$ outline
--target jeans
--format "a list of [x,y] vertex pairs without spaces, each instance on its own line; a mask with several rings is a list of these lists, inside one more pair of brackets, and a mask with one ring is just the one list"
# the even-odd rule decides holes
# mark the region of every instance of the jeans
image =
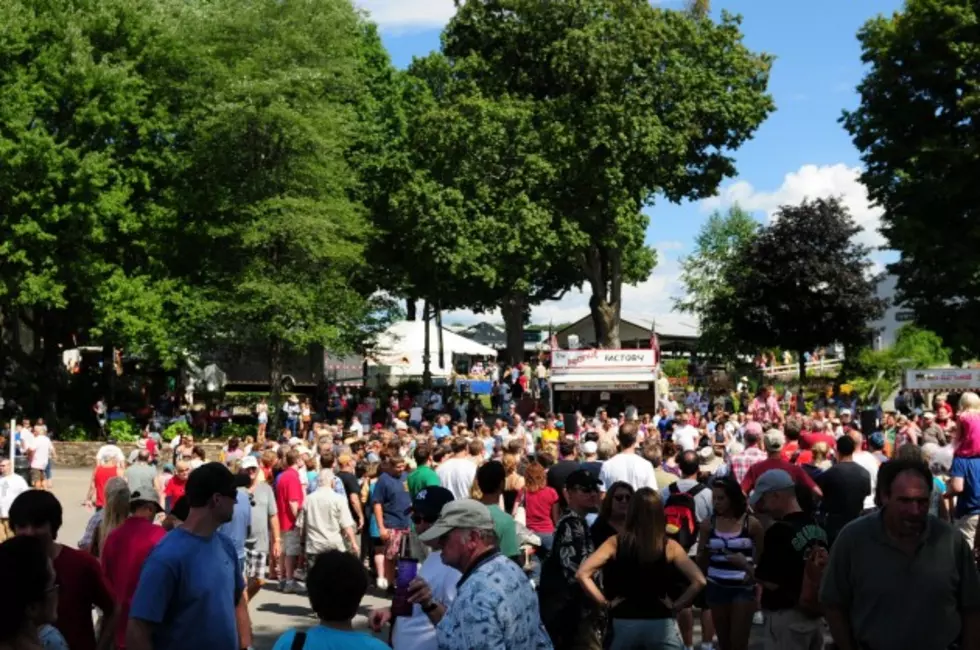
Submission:
[[538,533],[533,533],[540,538],[541,545],[537,550],[534,561],[532,565],[532,578],[536,585],[540,585],[542,566],[544,562],[547,558],[551,551],[554,539],[554,533]]
[[663,619],[618,619],[614,618],[612,622],[612,637],[609,648],[613,650],[684,650],[683,642],[675,619],[671,618]]
[[291,432],[292,437],[296,437],[298,434],[298,418],[286,418],[285,425]]

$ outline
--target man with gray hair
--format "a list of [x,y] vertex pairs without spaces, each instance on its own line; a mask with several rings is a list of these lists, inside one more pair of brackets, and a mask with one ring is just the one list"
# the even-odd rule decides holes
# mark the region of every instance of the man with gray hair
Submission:
[[306,499],[296,525],[300,529],[301,540],[308,560],[311,564],[317,555],[332,550],[348,550],[355,555],[360,555],[354,524],[346,498],[338,494],[334,489],[334,476],[332,470],[324,469],[320,471],[317,490]]

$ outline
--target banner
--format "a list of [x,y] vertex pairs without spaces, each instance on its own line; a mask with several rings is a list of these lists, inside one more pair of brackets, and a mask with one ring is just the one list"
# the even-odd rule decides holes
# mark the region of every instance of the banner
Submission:
[[951,368],[947,369],[933,369],[905,370],[905,388],[914,391],[955,391],[980,390],[980,369],[964,369]]
[[611,371],[652,371],[656,366],[656,354],[654,350],[648,349],[620,350],[598,349],[589,350],[555,350],[552,354],[552,364],[551,369],[553,374],[566,374],[580,372]]

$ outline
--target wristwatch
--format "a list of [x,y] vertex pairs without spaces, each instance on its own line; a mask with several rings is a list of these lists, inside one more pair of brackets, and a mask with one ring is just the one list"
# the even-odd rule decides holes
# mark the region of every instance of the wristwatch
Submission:
[[436,601],[432,600],[426,605],[421,608],[424,614],[428,614],[432,612],[440,606]]

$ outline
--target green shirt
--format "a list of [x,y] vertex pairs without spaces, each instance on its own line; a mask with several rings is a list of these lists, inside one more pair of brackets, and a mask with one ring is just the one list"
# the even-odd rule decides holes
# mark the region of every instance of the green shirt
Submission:
[[487,505],[494,523],[494,527],[498,540],[500,551],[503,556],[511,558],[520,554],[516,533],[516,524],[513,517],[504,512],[498,505]]
[[410,474],[407,480],[410,496],[414,499],[420,491],[429,486],[440,486],[440,481],[437,474],[431,467],[426,465],[418,468]]

